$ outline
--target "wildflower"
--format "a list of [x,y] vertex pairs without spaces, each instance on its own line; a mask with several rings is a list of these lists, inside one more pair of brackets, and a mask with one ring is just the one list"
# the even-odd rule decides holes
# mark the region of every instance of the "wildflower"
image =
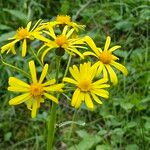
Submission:
[[97,48],[95,44],[91,38],[87,36],[86,35],[85,40],[89,46],[90,46],[93,51],[93,52],[88,51],[83,54],[84,56],[91,55],[97,58],[98,60],[99,61],[94,64],[100,66],[98,67],[98,71],[97,75],[101,75],[100,74],[103,70],[103,74],[105,78],[108,78],[108,73],[111,81],[114,85],[118,83],[118,80],[116,74],[112,68],[111,66],[113,66],[119,70],[125,75],[129,74],[128,73],[127,69],[122,65],[120,63],[116,62],[116,60],[120,59],[111,53],[113,52],[117,49],[121,47],[122,46],[117,45],[112,47],[112,48],[109,49],[110,44],[111,40],[110,36],[108,36],[105,43],[104,49],[103,52],[101,48]]
[[81,29],[83,30],[85,27],[85,25],[79,25],[76,23],[72,21],[71,22],[71,17],[67,15],[57,15],[57,16],[54,22],[57,26],[57,24],[60,25],[67,25],[71,27],[73,27],[77,32],[80,28]]
[[75,38],[72,37],[72,35],[74,31],[74,29],[70,29],[68,32],[68,28],[69,27],[65,26],[61,34],[60,35],[56,35],[53,28],[50,29],[52,30],[46,31],[44,32],[46,33],[52,38],[54,39],[52,40],[49,39],[45,40],[45,41],[44,45],[39,49],[38,54],[42,51],[43,51],[42,53],[41,60],[43,61],[44,58],[47,53],[51,50],[55,48],[55,49],[59,49],[60,51],[64,51],[63,50],[72,55],[78,54],[76,55],[78,55],[82,58],[84,58],[82,54],[76,49],[79,48],[85,48],[86,50],[86,47],[80,45],[84,45],[85,44],[83,40],[83,39],[77,37]]
[[91,64],[89,61],[88,63],[80,64],[80,68],[78,69],[79,68],[75,65],[73,65],[72,69],[70,66],[69,70],[71,74],[74,79],[66,77],[62,79],[64,80],[62,81],[77,85],[76,86],[76,89],[74,93],[73,94],[71,104],[73,106],[76,108],[79,108],[83,100],[84,103],[84,100],[86,104],[89,109],[92,110],[94,109],[94,105],[92,101],[92,97],[98,104],[102,104],[101,100],[97,97],[100,96],[104,98],[108,98],[109,94],[108,91],[107,91],[102,88],[106,88],[109,87],[109,84],[106,84],[106,83],[108,79],[103,78],[96,81],[93,81],[95,76],[97,72],[97,68],[96,65],[91,66]]
[[36,70],[35,66],[34,61],[30,61],[29,63],[29,67],[31,75],[32,82],[29,84],[25,83],[25,82],[18,79],[14,77],[10,77],[9,80],[9,85],[8,90],[11,91],[15,92],[19,92],[24,93],[20,95],[11,99],[9,102],[10,105],[16,105],[26,102],[27,106],[27,108],[31,110],[31,115],[33,119],[36,116],[37,110],[40,106],[41,105],[39,104],[44,102],[44,97],[45,97],[51,100],[56,103],[58,103],[58,99],[49,93],[50,92],[59,91],[61,92],[64,85],[63,83],[59,84],[55,84],[55,79],[52,79],[47,81],[43,83],[43,81],[46,76],[48,69],[48,64],[45,64],[45,65],[42,72],[40,77],[38,81],[37,78]]
[[10,51],[14,54],[16,54],[15,45],[18,42],[22,42],[22,57],[25,57],[26,56],[27,48],[27,41],[29,40],[33,40],[35,38],[39,39],[43,39],[44,38],[40,35],[41,33],[40,31],[44,28],[41,26],[40,19],[34,26],[30,31],[31,26],[31,22],[30,21],[27,25],[27,27],[23,28],[25,27],[22,27],[18,29],[13,37],[9,38],[9,40],[13,40],[12,41],[3,46],[2,45],[1,51],[3,54],[6,50],[8,54]]

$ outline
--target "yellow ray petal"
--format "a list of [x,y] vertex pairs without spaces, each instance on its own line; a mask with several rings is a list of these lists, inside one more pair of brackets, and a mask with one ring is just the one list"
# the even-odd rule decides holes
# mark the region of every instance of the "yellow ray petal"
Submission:
[[80,77],[80,73],[78,67],[76,65],[72,65],[74,66],[72,67],[74,72],[76,75],[76,76]]
[[101,79],[100,79],[96,81],[92,84],[93,86],[102,84],[107,82],[109,80],[107,78],[103,78]]
[[29,92],[30,89],[25,87],[19,87],[15,86],[12,86],[8,87],[9,92],[10,91],[17,92]]
[[114,61],[112,61],[111,65],[112,65],[122,72],[125,76],[126,75],[128,74],[128,70],[122,65]]
[[92,50],[93,50],[98,57],[100,55],[100,53],[94,42],[91,37],[87,36],[86,35],[84,39],[85,41]]
[[30,93],[27,93],[23,94],[13,98],[9,101],[9,105],[17,105],[22,103],[31,98],[31,97]]
[[114,61],[119,60],[119,58],[112,54],[111,53],[112,61],[110,62]]
[[82,55],[76,48],[72,47],[70,48],[66,48],[66,50],[69,50],[74,53],[78,55],[83,59],[84,59],[83,53]]
[[104,65],[103,70],[103,74],[104,78],[108,79],[108,74],[106,69]]
[[115,85],[118,83],[118,79],[115,72],[114,71],[111,67],[110,65],[105,65],[109,73],[110,78],[111,82]]
[[58,104],[58,99],[55,97],[47,93],[44,93],[44,96],[56,103]]
[[27,25],[27,30],[29,31],[31,27],[31,20]]
[[53,39],[56,39],[56,36],[53,28],[51,27],[49,27],[49,31],[50,35]]
[[56,80],[54,79],[50,79],[52,80],[49,80],[46,82],[42,84],[42,86],[46,86],[51,85],[56,83]]
[[29,63],[29,67],[32,79],[33,83],[37,83],[37,78],[35,66],[34,61],[30,61]]
[[29,88],[30,86],[26,83],[14,77],[9,77],[9,81],[8,81],[10,86],[14,86],[15,88],[15,86],[20,87],[24,87]]
[[90,56],[88,55],[94,56],[98,58],[98,57],[95,53],[88,51],[86,52],[84,52],[83,55],[86,56]]
[[73,94],[71,104],[73,106],[75,106],[76,103],[79,95],[80,93],[80,89],[78,87]]
[[67,39],[68,38],[73,34],[74,30],[75,29],[71,29],[66,35]]
[[93,89],[95,90],[91,90],[91,92],[97,95],[102,97],[107,98],[109,97],[109,92],[103,89]]
[[78,109],[80,106],[82,102],[82,98],[85,97],[82,95],[85,95],[81,92],[79,95],[75,104],[75,108]]
[[42,45],[44,46],[41,46],[37,53],[37,57],[39,55],[42,50],[46,47],[46,45]]
[[91,92],[91,94],[93,98],[98,104],[102,104],[102,102],[95,94]]
[[60,84],[50,85],[52,86],[44,87],[45,92],[46,91],[60,91],[61,92],[63,87],[64,87],[65,84],[61,83]]
[[30,100],[29,98],[26,102],[27,108],[30,110],[32,110],[32,106],[33,102],[32,97]]
[[95,85],[92,84],[92,89],[96,89],[107,88],[111,86],[109,84],[105,84]]
[[48,64],[45,64],[44,69],[43,67],[42,73],[39,80],[39,84],[40,82],[41,84],[46,76],[48,69]]
[[68,29],[68,26],[66,25],[63,30],[62,32],[62,36],[63,34],[65,36]]
[[31,34],[37,39],[44,42],[50,42],[50,40],[39,34],[33,34],[35,33]]
[[114,46],[107,51],[112,52],[116,50],[117,49],[121,48],[121,46],[118,45]]
[[110,35],[109,37],[108,35],[105,43],[104,50],[105,51],[107,51],[110,45],[111,39]]
[[12,49],[10,48],[14,47],[14,45],[20,40],[15,40],[1,47],[1,53],[3,53],[9,49]]
[[76,67],[72,68],[70,66],[69,70],[73,78],[78,81],[79,79],[80,78],[78,69],[73,69]]
[[11,50],[13,54],[16,54],[15,46],[16,45],[12,46]]
[[62,81],[70,83],[77,85],[78,83],[78,82],[70,78],[66,77],[62,79],[64,80]]
[[96,76],[100,76],[101,73],[104,67],[104,64],[102,62],[98,61],[99,65],[98,69],[97,70]]
[[92,81],[95,76],[96,76],[97,72],[98,64],[95,63],[95,64],[90,67],[89,65],[89,69],[87,71],[88,75],[89,73],[88,78]]
[[86,105],[91,111],[94,110],[94,105],[89,94],[87,92],[85,95],[85,101]]
[[42,62],[44,62],[44,58],[45,56],[53,47],[49,48],[48,48],[45,50],[44,51],[42,54],[41,59]]
[[22,49],[22,57],[25,57],[26,55],[27,48],[27,44],[26,39],[23,40]]
[[37,100],[34,100],[31,114],[31,117],[34,118],[36,117],[38,107]]

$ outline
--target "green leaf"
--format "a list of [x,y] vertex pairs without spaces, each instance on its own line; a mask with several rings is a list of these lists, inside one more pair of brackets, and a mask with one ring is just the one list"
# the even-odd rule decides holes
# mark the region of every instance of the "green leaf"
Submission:
[[124,102],[125,103],[121,103],[121,107],[125,110],[127,111],[133,108],[134,106],[134,105],[130,103]]
[[27,16],[28,15],[18,10],[13,10],[5,8],[4,7],[3,11],[7,12],[13,16],[17,18],[23,22],[26,23],[28,21]]
[[132,29],[132,25],[131,21],[127,20],[123,20],[125,21],[121,21],[119,22],[115,25],[116,29],[126,31],[124,32],[129,31]]
[[6,25],[0,24],[0,30],[6,30],[13,29],[11,27]]
[[130,144],[126,146],[125,150],[139,150],[138,146],[135,144]]
[[137,124],[137,123],[133,121],[128,123],[127,124],[125,127],[127,129],[133,128],[138,125]]
[[146,130],[150,130],[150,121],[147,121],[144,125],[144,126]]
[[110,146],[108,145],[98,145],[97,147],[96,145],[96,150],[112,150]]
[[0,36],[0,42],[2,42],[6,41],[16,33],[13,31],[5,33]]
[[77,133],[79,137],[84,138],[89,136],[89,134],[84,130],[80,130],[75,132]]
[[11,132],[7,132],[4,136],[4,140],[7,141],[9,141],[12,135],[12,133]]
[[97,135],[92,135],[94,136],[90,135],[88,136],[87,136],[77,145],[75,145],[69,148],[68,150],[89,150],[95,145],[99,143],[102,139],[103,138]]

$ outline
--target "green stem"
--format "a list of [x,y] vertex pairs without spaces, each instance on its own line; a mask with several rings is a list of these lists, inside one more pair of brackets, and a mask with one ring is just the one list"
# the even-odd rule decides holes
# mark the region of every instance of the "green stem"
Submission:
[[43,64],[42,63],[32,48],[30,46],[30,50],[40,65],[42,68],[43,66]]
[[[47,150],[52,150],[53,143],[55,131],[56,117],[57,113],[56,112],[57,108],[57,104],[53,102],[52,101],[52,106],[50,114],[50,117],[48,123],[48,129],[47,144]],[[57,67],[56,74],[56,81],[58,84],[58,79],[60,64],[60,57],[56,57],[56,69]],[[57,95],[57,98],[59,98],[59,95]]]
[[72,121],[69,134],[68,135],[68,142],[69,140],[70,139],[74,128],[74,124],[77,114],[78,110],[75,110],[74,112]]
[[64,75],[65,78],[68,72],[71,61],[72,55],[70,55],[69,58],[66,69]]
[[52,103],[52,106],[51,111],[50,118],[48,122],[48,129],[47,144],[47,150],[52,150],[52,148],[54,137],[55,129],[56,117],[57,103],[56,105],[53,101]]

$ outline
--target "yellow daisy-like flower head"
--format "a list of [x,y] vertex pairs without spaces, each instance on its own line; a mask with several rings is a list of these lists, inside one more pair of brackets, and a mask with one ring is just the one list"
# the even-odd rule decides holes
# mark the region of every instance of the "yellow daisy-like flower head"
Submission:
[[83,30],[85,27],[85,25],[80,25],[72,21],[70,16],[66,15],[57,15],[57,16],[54,22],[53,23],[53,24],[58,25],[64,25],[62,26],[69,25],[67,26],[71,27],[75,29],[75,31],[79,31],[79,29]]
[[45,33],[47,33],[53,40],[46,38],[43,40],[45,42],[43,46],[39,49],[38,54],[42,51],[43,51],[42,53],[41,60],[43,61],[45,56],[50,50],[55,49],[63,50],[72,55],[78,54],[81,58],[85,58],[84,57],[77,48],[85,49],[87,48],[81,45],[85,45],[85,43],[83,39],[83,38],[76,37],[72,37],[72,35],[74,31],[74,29],[70,29],[69,31],[68,26],[65,26],[61,34],[60,35],[56,35],[53,28],[52,27],[49,31],[45,31]]
[[50,92],[58,91],[61,92],[64,85],[63,83],[59,84],[54,84],[56,83],[55,79],[52,79],[47,81],[43,83],[44,78],[45,79],[48,69],[48,64],[45,64],[45,65],[42,72],[40,77],[38,81],[37,78],[36,70],[35,66],[34,61],[30,61],[29,64],[29,70],[30,68],[32,82],[29,84],[28,84],[21,80],[14,77],[10,77],[9,80],[9,85],[8,90],[11,91],[15,92],[19,92],[24,93],[20,95],[11,99],[9,102],[10,105],[16,105],[26,102],[27,106],[27,108],[31,110],[31,116],[32,118],[36,117],[37,110],[40,106],[41,105],[39,104],[44,102],[44,97],[51,100],[56,103],[58,103],[58,99],[49,93]]
[[61,24],[65,24],[65,25],[70,23],[71,21],[71,17],[67,15],[57,15],[56,20],[58,22]]
[[110,36],[108,36],[105,43],[104,50],[100,49],[102,48],[97,48],[95,44],[92,39],[88,36],[87,37],[86,35],[85,40],[89,46],[90,46],[93,51],[93,52],[88,51],[83,54],[85,56],[91,55],[96,57],[98,60],[99,61],[94,64],[100,67],[98,67],[98,71],[97,75],[101,75],[100,74],[102,71],[105,78],[108,78],[108,73],[111,81],[114,85],[118,83],[118,79],[116,74],[111,66],[113,66],[119,70],[125,75],[129,74],[128,73],[127,69],[122,65],[119,63],[115,61],[119,59],[119,58],[112,54],[115,50],[121,47],[122,46],[117,45],[112,47],[112,48],[109,49],[110,44],[111,40]]
[[94,81],[94,78],[97,72],[97,66],[95,65],[91,66],[91,64],[89,61],[88,63],[80,64],[79,70],[78,67],[75,65],[72,66],[74,67],[70,67],[69,70],[71,74],[74,79],[66,77],[62,79],[64,80],[62,81],[67,82],[76,85],[76,89],[74,93],[73,94],[71,104],[73,106],[76,108],[79,108],[82,102],[85,102],[87,106],[90,110],[94,110],[94,105],[92,101],[93,98],[98,104],[102,104],[102,103],[98,96],[105,98],[108,98],[109,96],[108,90],[103,89],[109,87],[109,86],[110,85],[105,83],[109,80],[105,78],[100,79],[96,81]]
[[22,27],[18,29],[13,37],[9,38],[9,40],[13,40],[12,41],[3,46],[2,45],[1,51],[3,54],[6,50],[8,54],[10,51],[14,54],[16,54],[15,45],[18,42],[22,42],[22,57],[25,57],[27,52],[27,40],[34,40],[32,39],[37,38],[41,37],[39,38],[43,37],[40,35],[41,33],[40,31],[44,28],[41,26],[40,19],[34,26],[31,30],[31,23],[30,21],[27,25],[27,27],[23,28],[25,27]]

